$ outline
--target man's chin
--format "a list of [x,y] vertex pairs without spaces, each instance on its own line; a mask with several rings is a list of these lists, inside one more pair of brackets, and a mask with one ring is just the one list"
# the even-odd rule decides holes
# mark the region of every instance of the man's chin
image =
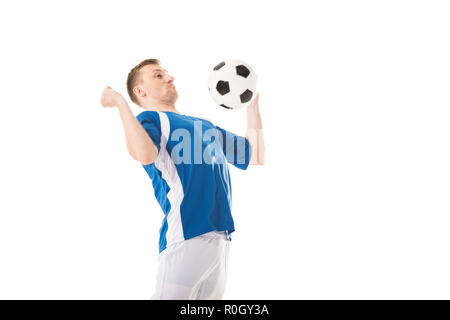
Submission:
[[171,95],[171,97],[174,103],[177,101],[178,97],[178,93],[175,91],[173,95]]

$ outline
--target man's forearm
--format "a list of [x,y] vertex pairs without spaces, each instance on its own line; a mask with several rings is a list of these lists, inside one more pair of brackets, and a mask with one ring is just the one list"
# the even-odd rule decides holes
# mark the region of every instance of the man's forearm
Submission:
[[120,115],[123,124],[127,148],[131,156],[136,160],[146,164],[152,163],[156,158],[159,151],[143,127],[139,122],[129,107],[126,101],[124,100],[117,105]]
[[252,148],[252,152],[250,164],[259,165],[263,165],[265,160],[265,148],[263,132],[262,122],[258,104],[247,107],[247,131],[246,136],[249,140],[250,144]]

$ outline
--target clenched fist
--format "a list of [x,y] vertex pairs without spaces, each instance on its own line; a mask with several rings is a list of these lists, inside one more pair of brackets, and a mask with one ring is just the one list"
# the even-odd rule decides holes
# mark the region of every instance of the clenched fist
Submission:
[[104,107],[118,107],[122,102],[126,102],[122,95],[111,88],[112,87],[106,86],[101,95],[101,105]]

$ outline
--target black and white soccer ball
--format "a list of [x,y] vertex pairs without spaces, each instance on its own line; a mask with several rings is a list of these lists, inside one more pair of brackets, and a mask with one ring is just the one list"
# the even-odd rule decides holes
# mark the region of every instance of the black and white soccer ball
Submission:
[[221,106],[228,109],[238,109],[244,107],[249,104],[256,95],[257,91],[257,76],[253,69],[246,63],[240,60],[235,59],[231,59],[218,63],[210,73],[208,84],[209,93],[214,101]]

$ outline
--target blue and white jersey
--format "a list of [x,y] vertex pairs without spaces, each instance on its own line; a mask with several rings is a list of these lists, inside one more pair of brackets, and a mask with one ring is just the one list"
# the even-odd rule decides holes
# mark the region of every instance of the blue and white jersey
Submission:
[[136,117],[145,129],[157,147],[159,152],[155,162],[143,166],[152,181],[155,195],[163,211],[164,216],[160,232],[159,252],[163,251],[168,245],[185,240],[213,231],[227,231],[230,235],[235,229],[231,212],[232,202],[232,193],[228,162],[243,170],[247,169],[250,161],[251,147],[248,140],[214,125],[208,120],[166,111],[144,111]]

